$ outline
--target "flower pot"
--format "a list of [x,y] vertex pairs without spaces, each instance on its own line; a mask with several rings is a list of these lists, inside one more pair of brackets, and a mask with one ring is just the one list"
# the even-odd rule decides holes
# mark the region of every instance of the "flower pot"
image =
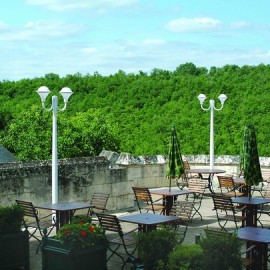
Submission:
[[83,249],[78,248],[65,245],[60,241],[52,237],[47,237],[44,241],[42,245],[42,270],[97,270],[107,270],[106,253],[107,249],[105,244],[99,244],[92,247],[83,248]]
[[29,235],[28,231],[21,231],[19,232],[6,235],[0,235],[0,266],[1,270],[12,269],[16,268],[17,267],[24,267],[24,270],[28,270],[30,269],[29,246]]

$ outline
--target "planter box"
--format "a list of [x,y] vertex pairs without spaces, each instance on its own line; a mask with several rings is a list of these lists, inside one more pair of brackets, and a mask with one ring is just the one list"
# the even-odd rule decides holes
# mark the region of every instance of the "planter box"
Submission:
[[53,237],[49,237],[44,240],[42,247],[42,270],[97,270],[107,270],[107,255],[106,257],[107,250],[106,246],[102,245],[80,249],[71,248],[62,244],[59,240],[53,238]]
[[29,235],[28,231],[23,231],[11,234],[2,236],[0,234],[0,269],[3,270],[9,269],[13,269],[17,267],[24,267],[25,270],[29,270],[30,268],[29,249]]

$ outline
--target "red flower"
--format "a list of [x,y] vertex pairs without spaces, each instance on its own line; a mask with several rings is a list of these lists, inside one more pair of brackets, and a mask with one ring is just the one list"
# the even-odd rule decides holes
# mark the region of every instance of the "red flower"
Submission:
[[64,235],[65,234],[69,235],[70,233],[70,229],[69,231],[68,229],[64,231]]
[[96,231],[95,230],[93,226],[90,226],[88,227],[89,229],[92,233]]
[[82,225],[85,223],[82,221],[80,221],[79,224]]
[[85,237],[87,233],[85,231],[81,231],[80,234],[81,236]]

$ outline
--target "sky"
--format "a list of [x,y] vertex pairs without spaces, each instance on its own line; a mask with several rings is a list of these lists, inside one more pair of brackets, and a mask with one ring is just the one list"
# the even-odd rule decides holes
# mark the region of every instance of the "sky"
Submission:
[[182,64],[192,62],[198,67],[218,67],[235,64],[239,66],[266,64],[270,64],[270,21],[269,17],[270,5],[270,0],[138,0],[10,0],[1,2],[0,17],[0,58],[1,62],[0,81],[7,80],[15,81],[26,78],[42,77],[47,74],[54,73],[62,77],[71,74],[91,75],[97,72],[103,76],[114,74],[121,70],[127,73],[137,74],[141,71],[149,73],[154,69],[160,69],[172,71]]

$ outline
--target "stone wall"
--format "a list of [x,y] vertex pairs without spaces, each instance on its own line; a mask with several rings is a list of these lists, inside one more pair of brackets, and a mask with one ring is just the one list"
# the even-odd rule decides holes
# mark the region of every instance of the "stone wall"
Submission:
[[[106,157],[101,156],[99,157],[94,157],[63,160],[59,160],[58,172],[59,176],[59,201],[88,201],[94,192],[99,192],[110,193],[109,209],[119,209],[129,207],[128,201],[134,199],[130,191],[133,181],[127,180],[127,176],[126,169],[122,168],[110,168],[109,163]],[[51,201],[51,161],[35,161],[26,163],[19,162],[0,164],[0,196],[1,204],[11,204],[15,202],[15,199],[19,199],[31,201],[35,204],[43,204]]]
[[[132,207],[134,206],[134,198],[131,186],[145,186],[150,188],[168,186],[170,181],[165,177],[166,163],[166,157],[161,155],[150,157],[134,157],[127,153],[123,153],[119,154],[114,152],[103,150],[99,157],[78,158],[63,160],[59,160],[58,172],[59,178],[59,201],[80,201],[84,202],[89,201],[94,192],[102,192],[111,194],[108,203],[108,210],[114,210]],[[41,204],[51,202],[51,161],[33,161],[31,162],[21,162],[1,163],[0,168],[0,201],[3,205],[15,203],[15,199],[21,199],[31,201],[35,204]],[[231,156],[216,157],[215,167],[226,170],[227,174],[238,174],[238,169],[239,157]],[[183,156],[183,158],[188,160],[193,168],[208,166],[209,162],[208,156],[199,155],[195,156]],[[262,169],[269,168],[270,158],[260,158]],[[172,183],[173,187],[176,184]]]

